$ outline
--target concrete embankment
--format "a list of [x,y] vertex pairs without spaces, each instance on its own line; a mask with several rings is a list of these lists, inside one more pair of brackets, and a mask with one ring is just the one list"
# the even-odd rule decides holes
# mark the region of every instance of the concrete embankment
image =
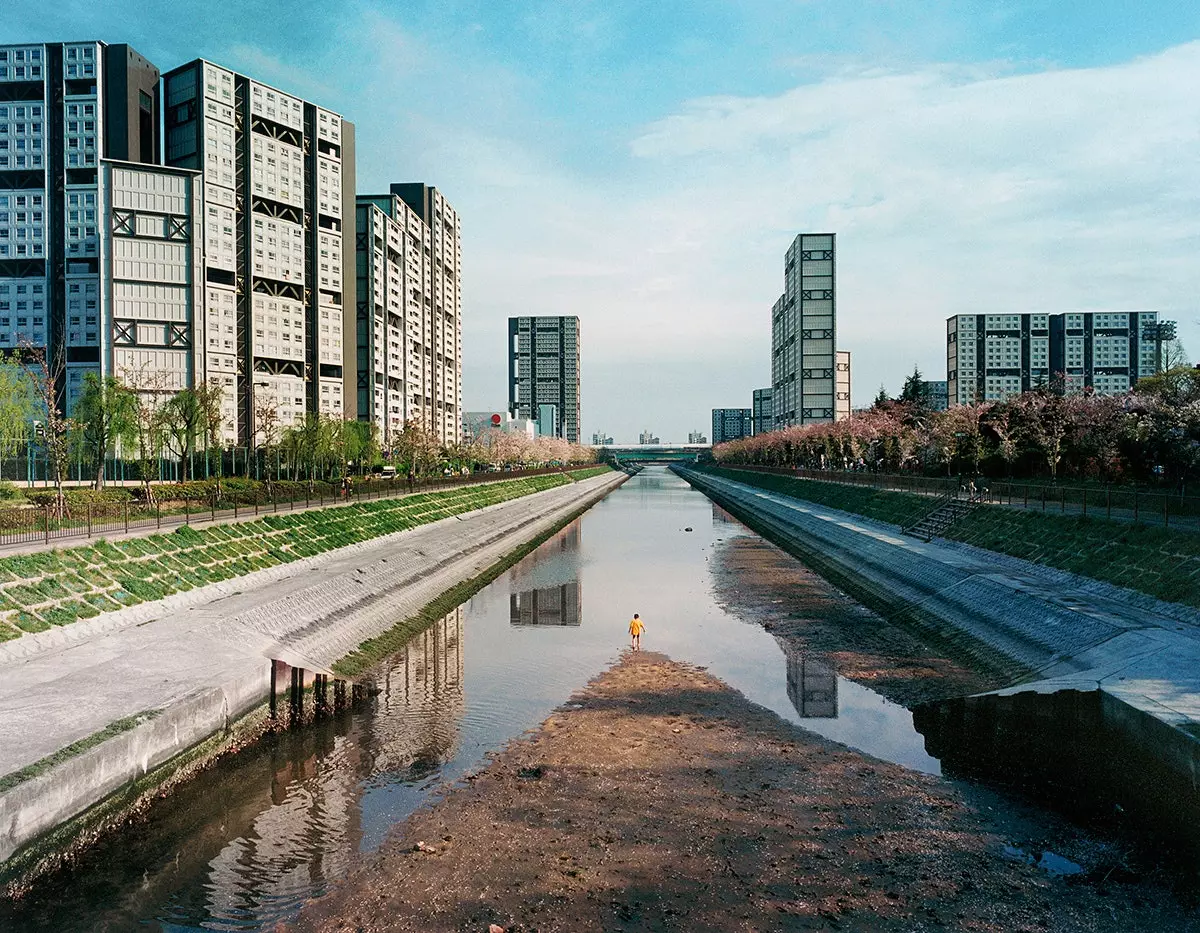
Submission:
[[999,698],[1020,693],[1047,696],[1063,691],[1096,692],[1105,722],[1196,788],[1200,769],[1200,612],[1181,605],[1160,602],[1127,590],[996,553],[941,540],[924,542],[901,535],[896,527],[693,470],[676,469],[684,479],[868,605],[895,621],[914,625],[997,667],[1008,666],[1017,685],[986,696]]
[[[319,675],[318,688],[334,676],[334,664],[365,642],[414,617],[445,592],[490,570],[507,555],[559,527],[627,479],[624,473],[608,473],[204,588],[64,627],[56,637],[12,644],[0,664],[0,777],[0,834],[0,875],[9,881],[28,873],[98,823],[111,822],[137,803],[130,791],[149,791],[202,751],[213,754],[262,727],[272,690],[287,687],[276,675],[302,670],[301,686]],[[120,808],[101,804],[122,797]]]

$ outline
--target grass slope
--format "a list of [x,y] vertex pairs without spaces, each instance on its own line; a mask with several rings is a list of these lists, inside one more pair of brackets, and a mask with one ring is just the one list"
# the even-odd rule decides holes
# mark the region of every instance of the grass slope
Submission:
[[569,474],[550,474],[294,513],[269,514],[253,521],[197,528],[181,527],[172,532],[112,542],[102,540],[90,546],[0,558],[0,642],[95,615],[260,570],[566,484],[596,474],[596,470],[579,470]]
[[[1142,592],[1156,598],[1200,608],[1200,534],[1095,517],[1019,511],[997,506],[979,507],[946,531],[944,537]],[[812,481],[750,471],[711,468],[705,472],[786,495],[902,526],[912,523],[933,508],[933,499],[916,495],[829,482]]]

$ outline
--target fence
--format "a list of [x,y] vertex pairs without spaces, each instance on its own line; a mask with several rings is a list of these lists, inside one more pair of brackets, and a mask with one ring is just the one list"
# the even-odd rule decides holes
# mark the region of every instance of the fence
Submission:
[[1200,531],[1200,498],[1179,493],[1131,486],[1021,483],[977,477],[973,496],[964,485],[968,480],[899,474],[754,466],[734,466],[734,468],[828,482],[834,482],[932,496],[972,497],[980,502],[1039,511],[1101,516],[1135,522]]
[[344,491],[322,482],[298,491],[291,484],[286,495],[283,487],[265,484],[255,489],[225,490],[219,499],[215,494],[204,502],[183,500],[182,507],[163,506],[171,501],[171,486],[155,486],[160,501],[146,503],[136,500],[88,504],[65,516],[57,516],[53,505],[0,509],[0,546],[25,543],[49,543],[56,539],[87,538],[149,528],[159,529],[228,520],[327,505],[345,504],[489,482],[568,472],[567,468],[539,468],[420,479],[410,483],[405,478],[373,479],[356,482]]

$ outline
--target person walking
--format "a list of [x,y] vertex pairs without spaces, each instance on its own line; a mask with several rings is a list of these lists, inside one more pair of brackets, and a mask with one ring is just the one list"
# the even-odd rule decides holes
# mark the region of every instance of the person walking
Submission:
[[629,631],[631,638],[631,649],[635,651],[640,651],[640,637],[645,627],[639,615],[636,612],[629,624]]

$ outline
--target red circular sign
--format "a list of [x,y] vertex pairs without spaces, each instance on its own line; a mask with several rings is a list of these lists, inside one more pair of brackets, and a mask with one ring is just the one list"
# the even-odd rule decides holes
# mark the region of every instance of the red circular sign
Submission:
[[491,423],[494,425],[500,425],[502,421],[502,418],[500,414],[493,414],[491,417]]

